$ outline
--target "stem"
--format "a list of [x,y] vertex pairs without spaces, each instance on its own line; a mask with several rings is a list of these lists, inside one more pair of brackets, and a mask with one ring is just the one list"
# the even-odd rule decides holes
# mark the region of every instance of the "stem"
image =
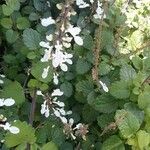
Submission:
[[35,89],[33,94],[31,106],[30,112],[29,121],[29,123],[32,127],[33,126],[34,116],[36,104],[36,91]]
[[[32,98],[32,101],[30,110],[29,123],[32,127],[33,125],[34,117],[36,105],[36,90],[34,90]],[[28,142],[26,150],[30,150],[31,148],[29,143]]]

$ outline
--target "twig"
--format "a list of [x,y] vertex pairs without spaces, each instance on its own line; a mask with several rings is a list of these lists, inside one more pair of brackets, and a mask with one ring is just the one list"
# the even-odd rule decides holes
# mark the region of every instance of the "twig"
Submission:
[[[33,93],[31,106],[30,111],[29,119],[29,123],[32,127],[33,125],[34,119],[36,104],[36,88]],[[25,149],[30,150],[31,149],[30,145],[31,144],[27,143],[27,148]]]

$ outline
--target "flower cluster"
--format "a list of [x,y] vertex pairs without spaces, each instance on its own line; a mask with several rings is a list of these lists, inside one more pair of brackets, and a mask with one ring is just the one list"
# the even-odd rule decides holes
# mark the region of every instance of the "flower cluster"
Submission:
[[[96,19],[100,19],[103,18],[101,17],[106,18],[106,15],[104,13],[104,9],[102,7],[102,3],[99,2],[99,0],[97,2],[97,7],[95,11],[95,14],[92,16]],[[79,8],[83,8],[90,7],[90,4],[87,3],[82,0],[76,0],[76,4]],[[90,3],[93,4],[94,2],[94,0],[90,0]]]
[[[59,4],[56,5],[57,8],[62,11],[59,17],[55,20],[50,16],[51,17],[41,19],[41,24],[45,27],[52,25],[52,24],[56,26],[56,31],[52,34],[46,35],[46,40],[39,43],[40,46],[44,48],[44,54],[42,58],[41,57],[41,62],[47,62],[51,61],[53,67],[55,71],[53,74],[53,81],[56,86],[59,82],[58,78],[59,76],[58,69],[60,69],[65,72],[68,70],[68,63],[69,65],[73,64],[72,59],[73,55],[65,51],[67,49],[71,49],[72,43],[73,40],[77,45],[82,46],[83,44],[83,40],[81,36],[80,37],[81,29],[81,28],[73,25],[69,22],[71,15],[75,15],[76,14],[73,9],[72,11],[71,4],[73,3],[69,2],[71,3],[66,3],[65,5]],[[64,133],[71,136],[75,140],[76,136],[80,136],[84,139],[85,139],[85,135],[88,133],[87,129],[87,125],[84,131],[83,133],[83,127],[85,127],[85,126],[80,123],[73,128],[72,128],[74,121],[72,118],[68,120],[67,117],[68,115],[72,114],[72,111],[65,111],[64,106],[65,108],[65,103],[60,101],[59,102],[58,97],[63,95],[63,92],[58,88],[57,88],[49,95],[48,93],[44,94],[40,91],[37,91],[37,95],[42,96],[44,100],[44,101],[41,106],[41,112],[45,117],[49,117],[51,115],[56,117],[59,118],[64,125]],[[80,5],[80,8],[88,7],[90,5],[88,4],[87,4],[82,0],[78,1],[77,0],[75,4]],[[50,66],[47,66],[47,67],[43,69],[42,78],[46,78],[48,75],[48,71],[49,73]]]
[[88,125],[82,124],[83,123],[79,123],[74,127],[73,128],[74,122],[74,121],[71,117],[68,122],[67,119],[64,123],[63,121],[64,125],[63,133],[64,132],[67,136],[69,139],[70,135],[73,140],[75,140],[77,136],[78,137],[82,137],[82,139],[86,140],[86,135],[88,132]]
[[63,94],[62,90],[61,92],[60,89],[55,89],[50,96],[48,93],[44,95],[41,91],[37,91],[37,95],[39,95],[43,97],[44,101],[42,105],[41,106],[41,114],[44,114],[46,118],[47,117],[48,117],[51,115],[49,114],[54,115],[57,117],[63,122],[63,121],[67,119],[64,116],[68,115],[72,113],[71,111],[67,111],[67,113],[64,109],[64,105],[65,106],[64,102],[57,101],[57,97],[60,96],[64,95]]

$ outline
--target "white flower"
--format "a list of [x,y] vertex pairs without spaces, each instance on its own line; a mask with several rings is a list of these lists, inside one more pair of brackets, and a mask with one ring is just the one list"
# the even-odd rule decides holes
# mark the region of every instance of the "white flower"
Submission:
[[0,126],[4,128],[4,130],[7,130],[14,134],[18,134],[20,130],[16,127],[14,126],[10,126],[12,125],[7,122],[5,125],[0,125]]
[[82,0],[76,0],[76,5],[80,6],[78,7],[80,8],[84,8],[89,7],[89,4],[88,4]]
[[72,64],[72,60],[70,58],[74,57],[71,55],[73,54],[64,53],[58,50],[57,49],[53,55],[52,53],[52,64],[54,68],[57,68],[59,65],[60,67],[63,71],[67,71],[68,69],[67,65],[64,63],[67,62],[68,64]]
[[41,24],[46,27],[52,24],[55,24],[55,20],[53,19],[51,18],[53,17],[47,17],[49,18],[45,18],[41,19]]
[[52,92],[51,96],[62,96],[63,94],[62,90],[61,92],[60,89],[56,89]]
[[53,75],[53,81],[55,85],[57,85],[59,81],[58,79],[58,75],[59,74],[55,73]]
[[[96,10],[96,14],[94,14],[94,18],[97,19],[101,19],[104,11],[101,7],[102,7],[102,2],[101,4],[98,0],[98,5]],[[105,13],[103,17],[106,18],[106,17]]]
[[100,84],[105,92],[108,92],[109,90],[105,83],[104,83],[101,81],[99,81]]
[[51,47],[47,50],[48,49],[43,50],[45,51],[44,55],[41,59],[41,62],[48,62],[51,58],[51,54],[53,47]]
[[76,43],[77,44],[81,46],[82,44],[83,46],[83,40],[79,35],[79,34],[81,31],[82,30],[78,27],[73,27],[71,24],[68,29],[65,31],[68,32],[73,36],[74,40]]
[[48,73],[50,66],[48,66],[48,67],[43,69],[42,78],[45,79],[48,75]]
[[62,44],[59,43],[59,41],[57,41],[55,46],[56,50],[60,51],[64,49],[63,48]]
[[41,106],[41,114],[44,114],[46,118],[48,118],[50,114],[50,113],[47,103],[46,105],[46,101],[44,101],[44,102]]
[[5,106],[11,106],[15,104],[15,100],[11,98],[7,98],[7,99],[2,98],[2,100],[0,97],[0,107]]

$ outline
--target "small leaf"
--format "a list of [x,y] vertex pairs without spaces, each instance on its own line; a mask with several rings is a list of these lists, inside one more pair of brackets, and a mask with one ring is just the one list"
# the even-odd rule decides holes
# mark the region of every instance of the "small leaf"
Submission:
[[150,136],[148,132],[147,134],[147,132],[143,130],[139,130],[136,135],[137,136],[139,148],[142,150],[147,149],[145,148],[149,145],[150,141]]
[[24,43],[28,48],[32,50],[36,49],[40,47],[39,44],[41,40],[40,34],[35,30],[34,30],[30,28],[29,28],[25,30],[24,29],[23,35],[23,39]]
[[144,91],[146,92],[141,93],[138,98],[138,106],[142,109],[143,109],[150,105],[150,92],[148,91]]
[[107,139],[106,138],[106,142],[105,140],[102,146],[102,150],[125,150],[125,149],[124,145],[120,138],[116,135],[114,135],[112,136]]
[[25,101],[25,99],[24,90],[20,84],[19,82],[15,81],[16,82],[11,82],[5,86],[3,90],[0,94],[1,97],[6,98],[13,98],[15,100],[15,104],[18,104],[16,105],[21,104]]
[[27,143],[31,144],[35,143],[36,139],[34,132],[35,134],[35,132],[33,128],[25,122],[17,121],[13,123],[13,126],[15,126],[19,128],[20,132],[17,134],[7,133],[5,139],[5,143],[8,148],[10,148],[16,146],[20,144],[26,143],[27,145]]
[[19,17],[21,18],[17,18],[17,28],[21,30],[25,29],[29,27],[30,27],[30,23],[27,18],[23,17]]
[[10,29],[12,27],[13,23],[11,19],[9,18],[4,18],[2,19],[1,20],[1,25],[5,28]]
[[110,91],[111,95],[119,99],[124,99],[129,97],[130,96],[130,92],[128,82],[122,81],[118,81],[114,82],[111,86]]
[[129,138],[134,134],[137,132],[140,127],[140,124],[138,119],[135,115],[130,112],[123,109],[121,110],[117,110],[115,117],[115,119],[117,123],[117,124],[122,136],[127,139],[128,138]]
[[95,100],[93,105],[94,109],[95,109],[100,112],[106,113],[110,113],[116,111],[116,110],[118,106],[118,102],[115,100],[117,99],[115,99],[111,96],[105,94],[98,96]]
[[49,142],[43,146],[41,150],[58,150],[58,149],[55,143],[53,142]]
[[89,70],[91,67],[91,66],[87,61],[80,59],[79,58],[76,64],[76,70],[78,74],[84,74],[89,71]]
[[7,30],[6,35],[6,39],[9,43],[13,43],[17,40],[19,36],[18,32],[14,31],[11,29],[9,30]]
[[[53,77],[53,73],[51,64],[48,62],[37,62],[35,65],[34,63],[31,69],[31,73],[34,77],[40,81],[45,82],[43,83],[47,83],[51,81]],[[48,67],[46,66],[50,66],[48,73],[48,76],[46,78],[42,78],[42,75],[44,68]]]
[[76,84],[76,90],[79,92],[81,92],[86,96],[92,91],[94,90],[94,86],[93,86],[92,82],[91,82],[87,80],[83,80],[79,82]]
[[122,80],[126,80],[124,81],[128,80],[126,81],[134,79],[136,75],[136,73],[134,69],[129,65],[125,64],[127,65],[122,66],[121,70],[120,71],[120,79]]
[[62,84],[61,84],[60,88],[62,92],[63,91],[65,96],[70,97],[71,96],[73,92],[73,88],[71,83],[67,82],[66,82]]

